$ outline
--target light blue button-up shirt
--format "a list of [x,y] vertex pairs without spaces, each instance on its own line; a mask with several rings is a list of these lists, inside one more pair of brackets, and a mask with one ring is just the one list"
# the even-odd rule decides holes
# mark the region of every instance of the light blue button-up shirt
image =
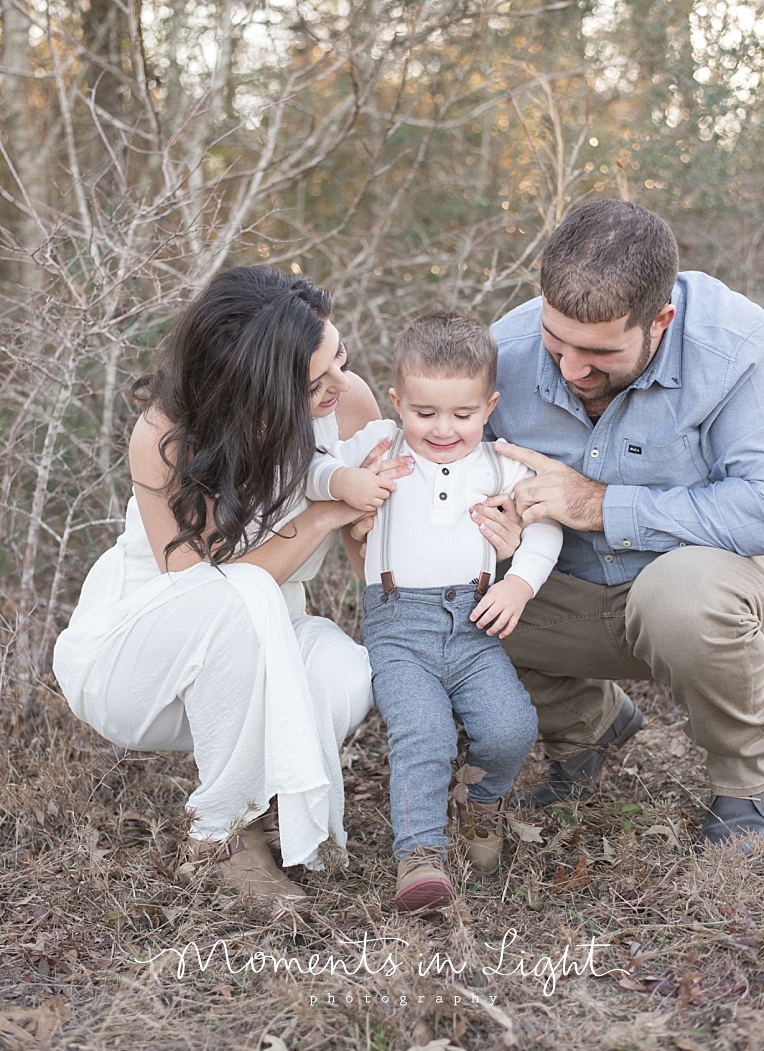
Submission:
[[498,389],[502,395],[486,429],[486,440],[501,437],[559,460],[586,476],[607,484],[603,506],[604,532],[579,532],[567,528],[557,570],[597,583],[613,585],[632,580],[657,555],[683,545],[712,546],[745,555],[764,555],[764,310],[702,272],[680,273],[671,296],[677,312],[648,368],[626,390],[618,394],[594,426],[579,399],[571,393],[541,339],[541,298],[512,310],[491,328],[499,346]]

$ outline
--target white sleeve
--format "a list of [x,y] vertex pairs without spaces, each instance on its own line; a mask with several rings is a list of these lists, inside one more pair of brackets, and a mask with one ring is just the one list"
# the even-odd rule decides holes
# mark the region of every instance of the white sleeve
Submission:
[[376,420],[369,423],[349,439],[337,441],[328,446],[326,452],[317,452],[310,466],[306,483],[305,495],[312,501],[337,499],[331,494],[329,482],[334,472],[341,467],[360,467],[366,457],[382,439],[395,437],[396,425],[392,420]]
[[[532,588],[535,595],[546,580],[557,562],[563,541],[562,527],[554,519],[545,518],[523,528],[521,542],[513,557],[511,566],[504,576],[517,575],[527,582]],[[504,471],[504,483],[509,494],[514,498],[514,487],[517,482],[525,478],[534,476],[534,472],[518,461],[502,456],[501,458]]]
[[545,518],[523,528],[521,542],[513,557],[511,565],[505,576],[516,575],[525,580],[532,588],[535,595],[546,580],[557,562],[563,541],[562,529],[559,523],[549,518]]

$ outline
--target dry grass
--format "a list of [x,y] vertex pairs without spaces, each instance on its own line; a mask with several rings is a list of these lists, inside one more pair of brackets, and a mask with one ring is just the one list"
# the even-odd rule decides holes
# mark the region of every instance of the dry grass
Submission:
[[[764,1047],[764,987],[761,858],[742,863],[727,853],[696,859],[690,848],[705,796],[702,758],[682,734],[683,717],[664,688],[650,684],[629,684],[648,717],[646,729],[609,764],[596,800],[546,816],[542,843],[508,841],[500,877],[474,883],[454,856],[458,900],[448,912],[431,920],[398,918],[394,913],[384,729],[376,714],[346,748],[347,823],[353,855],[348,869],[290,873],[309,888],[311,907],[295,911],[233,898],[204,875],[185,887],[174,878],[183,834],[183,803],[196,771],[188,755],[115,755],[114,749],[73,719],[52,682],[42,683],[27,716],[6,716],[0,793],[3,875],[1,943],[3,962],[0,1046],[12,1049],[201,1048],[296,1049],[345,1048],[405,1051],[414,1046],[480,1049],[696,1049],[750,1051]],[[184,977],[177,977],[178,956],[166,954],[152,966],[137,962],[195,941],[205,958],[216,941],[225,940],[234,971],[257,952],[327,965],[331,956],[352,964],[365,933],[369,939],[369,967],[379,968],[390,951],[398,966],[394,974],[300,974],[271,967],[230,973],[220,946],[204,971],[188,953]],[[624,968],[604,977],[568,975],[545,997],[544,977],[484,975],[482,967],[497,965],[495,947],[512,927],[518,935],[503,969],[510,972],[525,952],[525,972],[546,954],[556,963],[569,944],[571,960],[584,961],[582,944],[597,939],[596,969]],[[312,589],[312,602],[354,624],[356,591],[349,586],[342,597],[319,582]],[[462,973],[416,973],[436,953],[447,954]],[[539,773],[538,756],[523,768],[526,782]]]

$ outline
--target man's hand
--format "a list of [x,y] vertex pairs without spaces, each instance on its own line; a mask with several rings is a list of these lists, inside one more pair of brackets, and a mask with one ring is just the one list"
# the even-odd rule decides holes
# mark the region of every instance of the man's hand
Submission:
[[497,452],[520,462],[535,472],[537,477],[524,479],[516,484],[514,492],[517,509],[525,526],[547,516],[578,531],[603,531],[604,527],[602,506],[607,485],[585,477],[571,468],[540,453],[502,441],[496,441],[495,446]]
[[470,511],[471,518],[478,526],[481,532],[497,552],[497,561],[503,561],[512,557],[520,543],[523,523],[510,496],[506,494],[486,498],[483,503],[475,505]]
[[470,619],[477,624],[478,628],[488,628],[487,635],[491,636],[498,634],[500,639],[506,638],[514,629],[527,603],[533,596],[533,589],[525,580],[516,575],[508,574],[503,580],[497,582],[489,588],[486,594],[470,615]]

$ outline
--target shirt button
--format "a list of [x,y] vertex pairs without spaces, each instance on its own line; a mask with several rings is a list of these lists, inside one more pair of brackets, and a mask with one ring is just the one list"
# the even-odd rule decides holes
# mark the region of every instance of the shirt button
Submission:
[[681,547],[685,547],[687,546],[686,542],[679,542],[679,546]]
[[442,469],[442,474],[447,477],[450,473],[448,468],[444,467]]
[[445,599],[448,601],[453,601],[456,597],[456,591],[453,589],[448,589],[445,593]]
[[442,491],[439,495],[440,500],[445,501],[447,498],[447,493],[443,492]]
[[613,561],[614,557],[612,554],[609,554],[604,556],[604,558],[605,562],[610,563]]
[[624,539],[622,542],[622,546],[627,548],[632,546],[632,542],[628,539]]
[[592,449],[590,452],[590,456],[593,458],[597,458],[599,455],[599,450],[597,449]]

